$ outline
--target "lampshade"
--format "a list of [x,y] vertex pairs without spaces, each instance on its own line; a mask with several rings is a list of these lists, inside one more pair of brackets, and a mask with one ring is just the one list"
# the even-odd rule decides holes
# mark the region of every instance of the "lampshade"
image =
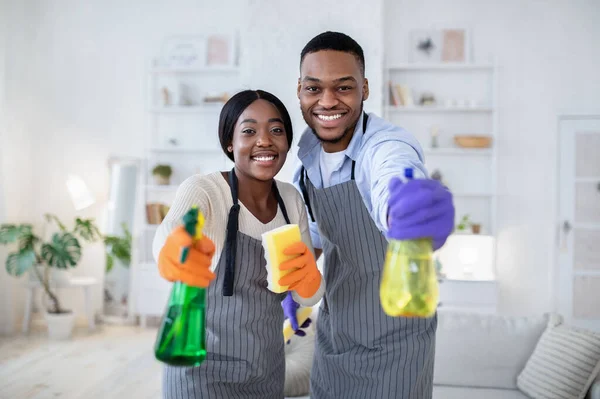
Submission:
[[95,199],[92,193],[86,184],[81,177],[74,175],[69,175],[66,181],[67,188],[73,202],[75,209],[79,211],[88,207],[95,203]]
[[442,270],[449,279],[460,279],[491,280],[495,278],[494,267],[494,238],[491,236],[474,234],[470,235],[452,234],[444,245],[436,254],[441,264]]

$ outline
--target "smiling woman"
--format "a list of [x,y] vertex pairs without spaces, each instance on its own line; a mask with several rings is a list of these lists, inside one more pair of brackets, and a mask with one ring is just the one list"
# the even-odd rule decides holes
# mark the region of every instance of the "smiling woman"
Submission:
[[[260,90],[247,90],[234,95],[224,106],[220,114],[219,137],[222,149],[235,165],[231,171],[218,172],[205,176],[196,175],[189,178],[179,187],[174,202],[156,234],[153,247],[161,276],[170,281],[180,281],[188,285],[207,287],[206,314],[206,359],[197,367],[179,367],[165,366],[164,398],[181,397],[180,387],[184,385],[195,391],[190,397],[247,397],[247,392],[254,392],[260,398],[279,398],[284,397],[285,359],[282,329],[284,318],[281,302],[287,295],[274,293],[267,289],[267,273],[261,237],[265,233],[287,224],[299,224],[302,240],[287,247],[288,255],[298,255],[293,261],[300,262],[298,269],[285,277],[295,275],[295,281],[291,282],[293,300],[305,306],[313,306],[323,295],[324,287],[314,259],[305,207],[300,195],[292,185],[274,180],[284,164],[293,138],[291,119],[282,102],[271,94]],[[179,226],[182,216],[194,205],[205,215],[204,237],[195,244],[181,244],[187,239]],[[183,264],[178,261],[182,245],[189,246],[188,260]]]

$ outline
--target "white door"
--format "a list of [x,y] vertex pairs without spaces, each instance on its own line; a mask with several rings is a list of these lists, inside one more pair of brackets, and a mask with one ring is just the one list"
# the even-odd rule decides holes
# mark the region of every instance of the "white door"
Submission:
[[570,323],[600,331],[600,115],[587,117],[566,117],[559,120],[559,204],[558,277],[557,281],[558,293],[558,310]]

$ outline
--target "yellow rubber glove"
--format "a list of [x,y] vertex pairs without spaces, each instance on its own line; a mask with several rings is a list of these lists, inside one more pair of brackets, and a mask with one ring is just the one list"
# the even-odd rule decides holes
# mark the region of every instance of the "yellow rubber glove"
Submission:
[[[172,233],[168,236],[164,245],[159,254],[158,266],[160,275],[167,280],[173,282],[180,281],[190,286],[199,287],[207,287],[212,280],[216,277],[214,273],[210,271],[210,267],[215,250],[214,242],[204,235],[200,240],[193,242],[192,238],[186,231],[182,225],[174,229]],[[189,251],[185,263],[180,262],[181,251],[184,247],[188,247]]]
[[322,277],[319,271],[313,254],[303,242],[297,242],[284,249],[283,253],[286,255],[299,255],[290,260],[284,262],[279,265],[280,271],[294,270],[279,280],[279,285],[289,286],[289,290],[295,290],[300,297],[307,298],[312,297],[317,291],[320,286]]

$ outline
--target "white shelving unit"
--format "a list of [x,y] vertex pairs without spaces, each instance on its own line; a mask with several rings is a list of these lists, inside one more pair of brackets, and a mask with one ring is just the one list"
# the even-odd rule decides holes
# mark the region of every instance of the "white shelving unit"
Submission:
[[[142,219],[135,225],[140,226],[134,234],[136,240],[138,260],[134,267],[134,297],[136,313],[140,316],[140,323],[145,326],[147,316],[159,316],[163,314],[170,290],[171,285],[160,277],[152,253],[152,244],[158,225],[149,223],[146,212],[146,203],[162,203],[170,207],[178,187],[186,178],[194,174],[206,174],[219,170],[230,168],[232,164],[223,153],[218,138],[218,119],[223,103],[207,103],[203,102],[204,97],[237,92],[239,85],[239,67],[164,68],[150,67],[147,74],[148,78],[147,90],[148,132],[145,142],[145,157],[142,168],[142,192],[138,215]],[[156,164],[169,164],[173,171],[169,185],[158,185],[154,182],[151,171]],[[169,95],[165,97],[164,88],[168,90]]]
[[[496,89],[497,69],[495,63],[436,64],[410,63],[402,63],[388,66],[384,72],[385,81],[384,110],[386,118],[396,125],[403,127],[416,136],[424,148],[426,165],[429,172],[441,171],[443,180],[453,193],[455,200],[457,223],[463,215],[469,214],[472,220],[482,224],[482,234],[496,235],[496,214],[497,144],[498,130],[497,126]],[[462,148],[453,143],[453,136],[460,134],[484,134],[493,136],[491,148],[477,149]],[[394,106],[390,97],[389,83],[402,85],[410,88],[415,106]],[[436,99],[436,105],[419,105],[419,98],[424,93],[432,93]],[[438,147],[432,148],[431,131],[436,126],[438,130]]]
[[[481,234],[496,236],[497,182],[497,156],[498,118],[496,105],[497,81],[497,67],[494,63],[439,64],[406,63],[388,66],[384,71],[385,84],[384,111],[387,119],[397,125],[403,127],[416,136],[424,148],[425,164],[430,174],[437,170],[441,172],[443,181],[453,193],[457,224],[464,214],[469,214],[472,221],[482,225]],[[440,288],[440,301],[443,308],[492,313],[496,311],[499,284],[493,279],[482,279],[475,276],[462,279],[443,279]],[[491,148],[460,148],[454,142],[454,135],[461,134],[492,135]],[[393,106],[389,83],[405,85],[411,90],[415,106]],[[437,105],[419,105],[420,96],[424,93],[434,94]],[[436,126],[438,147],[432,148],[431,131]]]

